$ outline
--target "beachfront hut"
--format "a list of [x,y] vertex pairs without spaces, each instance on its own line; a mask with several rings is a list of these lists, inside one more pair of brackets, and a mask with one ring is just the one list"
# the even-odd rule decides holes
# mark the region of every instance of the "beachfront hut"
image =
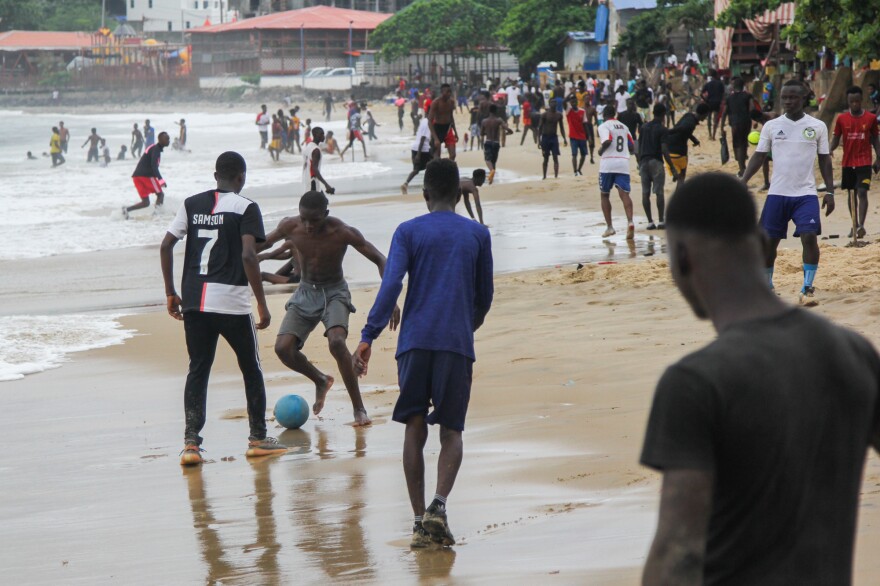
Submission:
[[595,32],[576,31],[567,33],[559,43],[564,44],[563,53],[563,65],[565,70],[572,71],[592,71],[600,69],[600,46],[596,41]]
[[37,78],[41,74],[49,73],[39,69],[59,69],[90,48],[93,43],[93,34],[84,32],[26,31],[13,30],[0,33],[0,85],[9,86]]
[[198,28],[190,30],[193,53],[193,69],[198,77],[251,74],[286,75],[299,74],[308,69],[318,67],[338,68],[353,67],[360,51],[368,47],[369,34],[381,23],[390,18],[391,14],[345,9],[326,6],[314,6],[301,9],[275,13],[240,21]]

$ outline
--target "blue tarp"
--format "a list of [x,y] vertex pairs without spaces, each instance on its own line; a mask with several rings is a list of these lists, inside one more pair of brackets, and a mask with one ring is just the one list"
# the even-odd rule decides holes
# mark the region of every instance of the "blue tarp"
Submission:
[[599,70],[603,71],[608,70],[608,53],[609,53],[607,43],[600,46],[599,66]]
[[600,4],[597,10],[595,22],[595,41],[598,43],[603,43],[607,41],[606,36],[608,24],[608,7],[604,4]]

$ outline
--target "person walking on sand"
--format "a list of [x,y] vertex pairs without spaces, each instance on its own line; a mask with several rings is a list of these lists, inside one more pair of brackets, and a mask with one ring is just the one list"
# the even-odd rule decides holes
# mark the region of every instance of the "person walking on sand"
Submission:
[[603,113],[604,122],[599,127],[598,132],[601,145],[599,151],[600,158],[599,171],[599,184],[602,210],[606,224],[606,229],[602,236],[609,237],[616,233],[612,223],[610,193],[612,188],[616,186],[627,218],[627,228],[626,239],[631,241],[634,237],[633,206],[629,194],[631,190],[629,167],[629,161],[634,151],[634,141],[627,127],[616,119],[615,107],[610,105],[604,108]]
[[102,137],[97,134],[96,128],[92,128],[90,134],[81,146],[83,149],[88,143],[89,147],[87,158],[87,162],[99,162],[100,158],[99,147]]
[[433,100],[427,113],[427,117],[430,124],[432,142],[434,149],[434,159],[440,159],[442,152],[442,146],[446,146],[449,159],[454,161],[456,156],[455,142],[450,143],[446,139],[451,128],[456,137],[458,136],[454,118],[456,104],[453,98],[450,84],[444,82],[441,86],[441,94],[437,99]]
[[[667,131],[664,124],[666,113],[665,105],[656,102],[653,108],[653,120],[642,125],[638,141],[639,145],[639,152],[637,157],[639,161],[639,172],[642,188],[642,203],[648,221],[647,230],[664,229],[665,207],[665,171],[662,158],[662,149],[663,139]],[[651,202],[651,194],[652,188],[656,198],[659,223],[654,225]]]
[[355,161],[353,148],[355,140],[361,142],[365,160],[367,157],[366,147],[361,128],[361,123],[362,119],[359,107],[355,106],[350,113],[348,121],[348,136],[349,140],[347,145],[343,149],[340,154],[340,158],[344,160],[344,156],[348,149],[352,147],[352,161]]
[[[223,337],[235,352],[244,382],[250,431],[246,456],[253,457],[283,453],[287,449],[266,433],[266,394],[259,356],[256,329],[267,329],[271,319],[262,284],[255,246],[265,238],[261,211],[256,203],[239,195],[246,181],[246,163],[240,154],[230,151],[219,155],[215,167],[216,188],[186,198],[169,227],[160,248],[162,272],[165,286],[167,311],[171,317],[183,321],[189,365],[184,394],[184,412],[186,425],[180,463],[186,466],[202,464],[200,432],[205,425],[208,382],[219,337]],[[181,288],[182,296],[176,292],[173,273],[174,247],[186,236],[186,243]],[[259,318],[256,326],[251,313],[251,300],[248,285],[256,298]],[[167,135],[160,133],[160,144]]]
[[122,214],[125,219],[129,219],[129,213],[135,210],[149,207],[150,203],[149,196],[155,193],[157,197],[156,204],[156,211],[160,209],[164,201],[164,195],[163,188],[167,186],[159,171],[162,150],[170,144],[169,134],[161,131],[158,142],[147,149],[139,160],[132,177],[136,189],[141,199],[139,203],[126,207],[122,206]]
[[144,137],[136,122],[134,123],[132,132],[131,133],[131,138],[130,151],[133,158],[139,158],[143,154],[144,142]]
[[[426,167],[424,196],[429,213],[400,224],[393,235],[385,274],[353,358],[356,371],[361,377],[367,374],[372,345],[388,323],[395,324],[396,300],[401,292],[404,275],[408,275],[405,311],[396,351],[400,392],[392,418],[406,426],[403,454],[404,473],[414,517],[411,547],[448,546],[456,543],[447,521],[447,501],[454,485],[463,457],[462,435],[471,391],[475,331],[482,326],[493,300],[493,265],[490,234],[488,228],[454,213],[460,189],[458,168],[453,161],[435,159]],[[426,509],[425,503],[425,448],[429,425],[440,424],[440,447],[437,484],[434,497]]]
[[491,186],[493,182],[497,168],[497,163],[501,147],[502,130],[506,135],[513,134],[513,132],[504,120],[497,115],[499,106],[493,103],[489,107],[489,116],[481,122],[481,136],[483,144],[484,155],[484,159],[489,169],[488,182]]
[[788,80],[784,85],[780,94],[784,115],[765,123],[761,131],[760,139],[741,180],[745,183],[761,168],[771,148],[774,160],[769,191],[762,210],[760,222],[770,239],[766,261],[767,282],[771,289],[778,244],[787,237],[788,222],[795,221],[794,237],[801,238],[804,280],[799,296],[799,302],[809,307],[817,303],[813,284],[820,256],[818,237],[821,233],[821,215],[814,172],[814,165],[818,156],[819,168],[827,189],[821,205],[829,216],[835,208],[832,166],[827,129],[824,123],[804,112],[805,99],[808,93],[807,87],[799,80]]
[[[464,178],[460,179],[459,189],[460,195],[464,202],[465,207],[471,219],[478,220],[481,225],[484,225],[482,209],[479,194],[479,187],[483,185],[486,179],[486,171],[483,169],[475,169],[472,174],[472,178]],[[477,216],[475,216],[470,204],[469,196],[473,195]]]
[[[311,139],[305,145],[302,150],[303,158],[302,181],[304,189],[310,191],[318,191],[318,183],[323,185],[327,194],[335,194],[335,191],[323,177],[321,173],[321,166],[323,158],[320,146],[324,139],[324,130],[320,127],[315,127],[311,132]],[[306,123],[310,123],[309,119]]]
[[[286,304],[286,312],[276,338],[275,353],[284,365],[310,379],[315,385],[316,394],[313,409],[315,415],[321,414],[326,397],[334,382],[334,378],[318,370],[301,351],[310,334],[319,323],[323,323],[330,352],[335,359],[353,406],[355,426],[369,425],[371,421],[364,405],[346,341],[349,329],[349,315],[355,311],[343,273],[342,262],[348,248],[352,247],[377,266],[381,277],[384,273],[386,258],[359,231],[336,218],[329,217],[328,200],[322,192],[308,191],[300,198],[299,215],[282,219],[277,228],[268,235],[260,250],[268,248],[281,240],[289,241],[295,254],[295,264],[299,269],[301,280],[297,290]],[[391,329],[395,330],[399,319],[399,309],[392,318]]]
[[60,148],[65,155],[68,151],[68,146],[70,135],[69,130],[65,126],[63,121],[60,121],[59,124]]
[[331,116],[331,112],[335,109],[331,92],[327,92],[323,99],[323,112],[326,116],[325,120],[330,122]]
[[641,463],[663,474],[657,529],[643,572],[642,586],[681,585],[845,585],[851,583],[860,493],[867,449],[880,450],[880,358],[869,340],[811,313],[784,303],[768,289],[762,269],[766,239],[756,220],[756,207],[747,187],[729,174],[711,173],[697,176],[679,186],[667,209],[667,245],[672,280],[697,317],[711,320],[718,339],[667,368],[656,386],[640,459]]
[[62,153],[61,140],[59,129],[56,127],[52,127],[52,135],[50,139],[50,153],[52,161],[52,168],[63,165],[66,161]]
[[258,132],[260,136],[260,149],[266,149],[269,142],[269,130],[271,123],[271,118],[267,111],[267,107],[264,103],[261,107],[261,111],[256,115],[255,123],[258,127]]
[[557,127],[563,138],[564,146],[568,146],[565,133],[563,121],[564,116],[557,108],[555,100],[561,100],[561,98],[555,98],[550,100],[550,105],[547,110],[542,113],[540,117],[539,131],[540,137],[540,146],[543,158],[543,179],[547,179],[547,169],[550,156],[552,155],[554,167],[554,178],[558,178],[559,164],[558,158],[560,154],[557,130]]
[[[566,107],[566,116],[568,123],[569,131],[568,135],[571,147],[573,172],[575,176],[582,175],[582,170],[587,154],[586,115],[585,110],[578,108],[577,97],[571,96]],[[578,153],[580,153],[580,161],[578,164]]]
[[431,149],[431,138],[429,124],[426,118],[421,118],[418,132],[412,145],[411,156],[413,167],[406,180],[401,186],[401,193],[407,196],[409,183],[422,171],[426,168],[428,163],[432,160]]

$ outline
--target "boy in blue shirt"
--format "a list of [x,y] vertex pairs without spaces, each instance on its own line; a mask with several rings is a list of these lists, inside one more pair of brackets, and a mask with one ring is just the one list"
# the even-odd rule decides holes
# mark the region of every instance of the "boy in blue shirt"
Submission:
[[[394,234],[380,289],[353,357],[355,370],[361,376],[366,375],[373,342],[388,323],[401,290],[404,275],[408,273],[408,286],[396,355],[400,394],[392,416],[394,420],[406,424],[403,458],[405,475],[414,515],[412,547],[426,547],[433,544],[448,546],[456,543],[447,523],[446,503],[462,461],[462,435],[470,393],[474,352],[474,331],[481,326],[491,305],[493,294],[493,269],[490,235],[486,227],[456,214],[455,207],[460,197],[458,167],[449,159],[437,159],[427,165],[424,182],[424,197],[430,212],[399,225]],[[429,424],[440,424],[439,474],[434,499],[426,510],[424,494],[424,450]]]

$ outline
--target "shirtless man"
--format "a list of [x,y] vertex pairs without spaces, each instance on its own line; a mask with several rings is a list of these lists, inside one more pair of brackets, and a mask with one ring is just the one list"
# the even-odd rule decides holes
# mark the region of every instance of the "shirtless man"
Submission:
[[481,136],[483,137],[484,153],[484,158],[489,168],[488,183],[492,185],[496,169],[497,161],[501,146],[500,140],[501,136],[501,129],[503,128],[506,134],[514,134],[507,125],[505,121],[497,116],[498,106],[492,103],[489,107],[489,116],[481,124]]
[[438,160],[441,156],[442,145],[446,145],[450,160],[456,160],[455,142],[445,142],[450,127],[457,138],[458,134],[455,126],[454,115],[456,104],[452,96],[452,91],[449,83],[444,83],[441,87],[441,95],[432,102],[427,116],[430,126],[432,143],[435,147],[434,158]]
[[285,241],[282,245],[271,251],[262,253],[257,256],[258,263],[267,260],[286,260],[288,261],[273,273],[265,272],[261,272],[261,280],[273,284],[292,284],[299,283],[301,276],[294,260],[294,248],[289,242]]
[[[481,225],[485,225],[483,221],[483,216],[479,196],[479,187],[483,185],[486,179],[486,173],[484,169],[475,169],[471,178],[461,178],[459,184],[459,193],[463,200],[467,211],[472,219],[477,219]],[[477,217],[475,217],[469,201],[469,195],[473,195],[474,200],[477,212]]]
[[[280,240],[286,240],[292,248],[296,266],[300,269],[301,281],[299,287],[286,305],[287,312],[281,324],[275,344],[276,355],[286,366],[310,379],[315,384],[316,394],[313,411],[316,416],[321,412],[328,392],[334,383],[334,377],[323,373],[315,367],[301,351],[309,335],[320,321],[324,324],[330,352],[335,359],[354,408],[354,426],[370,425],[371,421],[362,400],[350,353],[346,344],[349,326],[349,315],[355,311],[347,284],[343,276],[342,261],[350,245],[378,267],[380,277],[384,272],[386,258],[355,229],[335,218],[329,217],[328,200],[322,192],[308,191],[300,199],[298,216],[284,218],[259,249],[265,250]],[[399,308],[395,307],[389,328],[394,331],[400,319]]]
[[586,100],[583,108],[586,121],[584,124],[584,128],[587,138],[589,155],[591,164],[594,164],[595,142],[595,130],[593,129],[599,127],[597,108],[591,104],[589,100]]
[[540,138],[540,146],[543,156],[543,179],[547,178],[547,170],[549,158],[552,154],[554,165],[554,177],[558,177],[559,167],[559,162],[558,158],[560,154],[558,140],[557,127],[562,136],[565,147],[568,145],[565,133],[563,121],[563,114],[557,110],[556,103],[551,99],[551,105],[542,114],[540,118],[539,130]]
[[339,148],[337,140],[334,137],[333,131],[328,131],[327,133],[325,145],[320,149],[328,154],[339,154]]

